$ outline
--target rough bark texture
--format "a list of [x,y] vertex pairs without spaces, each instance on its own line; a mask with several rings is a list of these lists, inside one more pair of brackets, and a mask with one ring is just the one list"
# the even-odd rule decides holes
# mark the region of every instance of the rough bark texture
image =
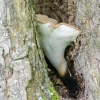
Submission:
[[40,48],[38,40],[38,36],[36,32],[36,23],[35,18],[34,5],[32,1],[30,0],[0,0],[0,100],[47,100],[45,99],[52,100],[58,100],[58,98],[56,95],[56,93],[49,81],[45,66],[46,66],[43,55]]
[[[57,97],[55,92],[48,78],[45,66],[44,58],[39,45],[35,19],[34,6],[33,2],[30,0],[0,0],[0,100],[58,100],[58,97]],[[100,88],[99,90],[100,84],[100,1],[98,0],[77,0],[77,15],[76,20],[77,25],[81,30],[83,34],[83,37],[82,37],[80,49],[77,56],[75,58],[74,66],[81,77],[83,77],[85,81],[85,86],[84,97],[83,97],[78,100],[99,100],[100,98]],[[56,19],[60,22],[66,22],[71,24],[74,25],[74,10],[71,9],[75,7],[74,4],[74,0],[34,0],[36,7],[36,12],[39,13],[48,15],[48,16]],[[68,3],[71,2],[73,3]]]
[[79,26],[82,32],[83,32],[83,36],[81,42],[81,46],[77,57],[76,58],[75,67],[80,74],[81,75],[84,77],[85,81],[85,85],[84,98],[85,96],[84,100],[99,100],[100,98],[100,1],[98,0],[78,0],[77,3],[77,8],[78,6],[77,12],[76,21],[78,28]]
[[63,22],[68,23],[74,25],[75,16],[74,15],[76,6],[75,3],[76,3],[75,0],[34,0],[34,3],[36,7],[36,13],[38,13],[43,14],[55,19],[59,22]]

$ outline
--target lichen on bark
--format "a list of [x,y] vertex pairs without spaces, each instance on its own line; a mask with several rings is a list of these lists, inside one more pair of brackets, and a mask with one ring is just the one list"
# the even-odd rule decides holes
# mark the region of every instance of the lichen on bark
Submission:
[[0,58],[0,83],[1,87],[0,98],[2,100],[39,100],[43,98],[43,97],[47,98],[52,99],[51,92],[49,91],[50,87],[51,87],[49,83],[50,83],[46,70],[46,66],[42,52],[40,47],[39,46],[38,36],[36,28],[35,12],[33,8],[29,5],[34,3],[30,0],[24,0],[26,1],[20,0],[0,0],[1,9],[0,12]]

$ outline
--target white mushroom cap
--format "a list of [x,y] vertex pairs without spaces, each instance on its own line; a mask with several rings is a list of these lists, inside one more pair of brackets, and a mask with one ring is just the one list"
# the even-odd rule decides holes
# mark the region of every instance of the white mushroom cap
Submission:
[[65,75],[67,66],[67,62],[64,57],[64,52],[66,47],[71,44],[72,40],[73,41],[75,42],[77,37],[80,33],[79,29],[71,25],[69,25],[65,23],[61,23],[57,24],[57,21],[53,19],[47,17],[47,16],[39,14],[37,14],[37,20],[39,25],[40,39],[41,44],[43,49],[46,56],[52,64],[57,70],[58,72],[61,76]]

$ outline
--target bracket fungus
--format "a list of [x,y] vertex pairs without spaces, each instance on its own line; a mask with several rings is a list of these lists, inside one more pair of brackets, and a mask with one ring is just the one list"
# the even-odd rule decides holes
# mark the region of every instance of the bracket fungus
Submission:
[[73,41],[76,42],[76,39],[79,34],[80,36],[80,30],[77,28],[71,25],[65,23],[61,23],[57,24],[59,23],[55,20],[46,16],[46,15],[37,14],[36,17],[37,15],[37,19],[39,27],[38,29],[39,29],[40,42],[43,49],[44,53],[48,59],[56,69],[58,72],[60,76],[61,78],[62,76],[62,80],[66,85],[65,81],[66,81],[67,66],[67,62],[64,57],[65,48],[73,42]]

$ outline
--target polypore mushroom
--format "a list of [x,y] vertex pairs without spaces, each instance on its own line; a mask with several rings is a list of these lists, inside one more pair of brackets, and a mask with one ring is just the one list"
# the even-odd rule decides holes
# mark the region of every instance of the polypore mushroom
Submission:
[[66,78],[67,73],[66,75],[67,71],[67,62],[64,57],[64,52],[66,47],[72,43],[73,40],[75,42],[77,37],[80,33],[79,29],[71,25],[69,25],[65,23],[59,23],[58,25],[57,21],[51,18],[48,18],[47,16],[39,14],[35,15],[37,16],[37,19],[39,27],[38,29],[39,29],[40,42],[43,49],[44,53],[48,59],[56,69],[58,72],[60,76],[61,77],[65,80],[62,81],[66,81],[65,76]]

